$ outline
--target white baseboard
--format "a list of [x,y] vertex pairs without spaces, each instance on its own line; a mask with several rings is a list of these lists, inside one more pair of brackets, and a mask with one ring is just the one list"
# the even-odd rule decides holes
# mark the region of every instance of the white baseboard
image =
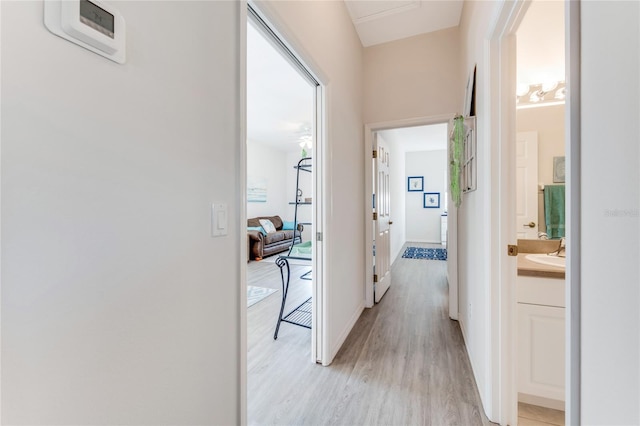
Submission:
[[338,352],[346,340],[348,336],[352,329],[364,310],[365,305],[365,301],[363,299],[360,304],[338,338],[335,345],[333,347],[330,352],[330,356],[328,361],[325,365],[330,365],[333,361]]
[[405,242],[408,244],[413,243],[420,243],[437,244],[442,245],[442,241],[440,240],[413,240]]
[[481,388],[477,384],[479,380],[473,361],[468,349],[467,340],[464,321],[462,319],[460,313],[458,321],[460,326],[463,337],[463,341],[466,353],[469,360],[478,391],[481,401],[483,410],[485,414],[489,419],[491,421],[497,423],[497,419],[492,417],[492,413],[490,411],[491,406],[490,401],[486,401],[487,397]]

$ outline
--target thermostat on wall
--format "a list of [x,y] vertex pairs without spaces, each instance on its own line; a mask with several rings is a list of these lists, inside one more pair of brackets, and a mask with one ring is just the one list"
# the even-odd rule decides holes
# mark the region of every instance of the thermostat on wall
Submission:
[[121,64],[125,63],[125,22],[123,16],[113,7],[97,0],[44,0],[44,18],[45,26],[53,33],[63,38],[79,45],[91,51]]

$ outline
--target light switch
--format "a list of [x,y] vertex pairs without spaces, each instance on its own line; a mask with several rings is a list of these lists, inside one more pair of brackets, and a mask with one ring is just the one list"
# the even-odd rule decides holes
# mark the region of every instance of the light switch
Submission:
[[227,203],[212,203],[211,208],[211,236],[214,237],[227,235],[228,231],[227,210]]

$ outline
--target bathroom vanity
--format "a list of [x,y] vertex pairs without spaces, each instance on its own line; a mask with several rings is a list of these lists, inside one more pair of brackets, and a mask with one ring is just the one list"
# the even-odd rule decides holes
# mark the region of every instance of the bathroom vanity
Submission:
[[565,267],[560,265],[564,260],[548,257],[544,254],[523,253],[518,255],[517,300],[518,322],[518,385],[519,401],[550,408],[564,410],[565,388]]

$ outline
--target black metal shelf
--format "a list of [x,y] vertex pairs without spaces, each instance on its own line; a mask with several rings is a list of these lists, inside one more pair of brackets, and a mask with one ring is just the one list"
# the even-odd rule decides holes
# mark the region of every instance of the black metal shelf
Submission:
[[[290,312],[284,316],[284,312],[290,281],[290,268],[288,259],[298,259],[312,261],[311,257],[301,257],[297,251],[292,257],[292,254],[296,240],[295,235],[298,223],[298,205],[311,205],[313,202],[301,201],[288,202],[295,206],[294,213],[294,238],[286,255],[280,256],[276,259],[276,264],[279,268],[282,282],[282,297],[280,311],[274,335],[274,340],[277,339],[281,322],[285,322],[308,328],[312,328],[312,299],[310,298]],[[302,194],[299,190],[300,184],[300,171],[312,172],[311,157],[307,157],[300,160],[294,167],[296,170],[296,198]],[[299,277],[304,280],[312,280],[312,272],[311,270]],[[313,225],[310,223],[306,222],[302,225]]]

